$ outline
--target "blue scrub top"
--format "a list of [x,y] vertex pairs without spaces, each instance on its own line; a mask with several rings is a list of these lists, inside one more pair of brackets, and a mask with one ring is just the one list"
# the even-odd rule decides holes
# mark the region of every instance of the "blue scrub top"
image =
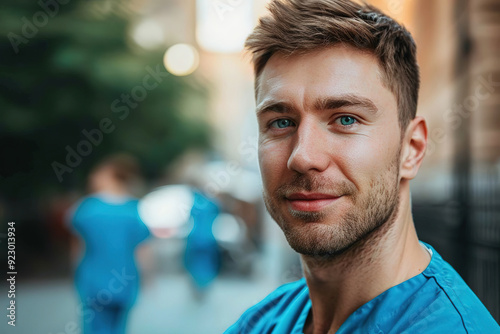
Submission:
[[[425,244],[432,253],[432,259],[427,268],[420,274],[387,290],[359,308],[350,316],[338,330],[336,334],[359,333],[437,333],[482,333],[493,334],[500,333],[500,328],[488,311],[455,270],[430,246]],[[299,281],[283,285],[273,292],[262,301],[246,311],[236,323],[227,330],[224,334],[295,334],[302,333],[306,319],[311,309],[311,302],[307,285],[304,278]]]
[[149,231],[140,218],[138,212],[138,200],[131,197],[118,198],[101,195],[95,195],[84,198],[73,210],[73,215],[69,217],[72,228],[81,236],[85,243],[85,253],[75,273],[75,283],[80,296],[84,303],[100,294],[109,299],[111,294],[111,301],[124,307],[131,306],[134,302],[137,296],[139,284],[139,275],[134,256],[135,247],[150,235]]
[[191,213],[194,223],[192,230],[187,238],[185,255],[184,256],[184,263],[188,271],[191,275],[198,288],[206,288],[215,278],[219,272],[221,261],[221,256],[218,244],[213,234],[212,229],[215,220],[219,213],[219,208],[216,202],[196,190],[194,193],[194,202]]

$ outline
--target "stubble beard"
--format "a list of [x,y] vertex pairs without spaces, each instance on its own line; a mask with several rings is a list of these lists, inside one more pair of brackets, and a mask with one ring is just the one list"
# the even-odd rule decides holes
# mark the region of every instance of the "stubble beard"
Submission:
[[[371,237],[381,238],[382,235],[374,233],[383,226],[385,231],[391,226],[397,215],[399,204],[399,151],[396,157],[389,167],[386,173],[371,181],[369,192],[360,195],[355,186],[347,181],[332,185],[332,181],[321,177],[311,177],[304,174],[297,175],[293,181],[279,187],[271,196],[264,191],[264,200],[268,211],[282,229],[287,240],[291,247],[300,254],[324,260],[334,258],[359,245]],[[326,221],[333,211],[309,212],[286,210],[293,219],[287,222],[286,213],[279,209],[278,202],[284,201],[285,194],[301,191],[331,193],[332,189],[344,197],[337,200],[351,201],[351,210],[332,221]]]

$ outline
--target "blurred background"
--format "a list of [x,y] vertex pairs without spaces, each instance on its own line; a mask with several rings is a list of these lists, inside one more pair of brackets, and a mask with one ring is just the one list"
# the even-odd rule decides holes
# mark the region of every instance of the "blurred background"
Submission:
[[[266,0],[57,0],[25,1],[3,0],[0,15],[0,149],[0,260],[7,264],[7,222],[16,221],[17,316],[15,329],[6,324],[5,317],[0,326],[1,333],[78,333],[82,309],[72,281],[77,259],[71,256],[73,238],[64,221],[68,209],[86,193],[86,179],[92,167],[106,155],[125,151],[139,160],[144,178],[133,188],[140,201],[139,212],[154,236],[146,241],[138,260],[142,275],[141,293],[130,315],[128,333],[223,333],[243,312],[281,284],[301,278],[300,263],[263,207],[257,159],[257,128],[254,114],[253,75],[249,57],[242,53],[243,42],[265,10]],[[418,113],[426,117],[430,127],[429,151],[419,174],[412,184],[413,210],[420,238],[434,246],[459,272],[496,318],[500,322],[500,33],[500,0],[371,0],[373,4],[403,23],[416,38],[422,81]],[[193,229],[192,210],[195,186],[217,199],[218,213],[211,230],[219,251],[220,263],[216,278],[203,290],[203,296],[193,292],[193,284],[184,260],[188,236]],[[9,304],[5,293],[0,294],[2,308]]]

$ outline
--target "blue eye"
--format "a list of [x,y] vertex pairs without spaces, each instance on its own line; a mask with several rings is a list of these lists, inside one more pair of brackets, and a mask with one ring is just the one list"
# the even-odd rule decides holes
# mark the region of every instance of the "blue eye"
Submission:
[[342,125],[347,126],[354,124],[356,121],[356,119],[350,116],[343,116],[339,118]]
[[292,121],[291,121],[288,119],[280,119],[275,121],[274,120],[271,124],[271,127],[280,128],[280,129],[288,127],[293,125]]

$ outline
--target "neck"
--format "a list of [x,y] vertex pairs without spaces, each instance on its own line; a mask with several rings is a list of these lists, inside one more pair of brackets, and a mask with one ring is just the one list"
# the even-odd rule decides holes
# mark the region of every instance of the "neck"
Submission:
[[101,193],[118,196],[125,196],[129,195],[128,189],[124,186],[120,184],[108,184],[102,187],[94,189],[96,193]]
[[390,220],[341,255],[325,260],[302,255],[302,261],[312,303],[312,311],[306,323],[305,333],[323,334],[328,333],[335,333],[350,315],[358,308],[388,289],[405,281],[419,274],[426,268],[430,261],[430,257],[427,252],[419,243],[411,214],[409,188],[402,185],[400,201],[398,209]]

